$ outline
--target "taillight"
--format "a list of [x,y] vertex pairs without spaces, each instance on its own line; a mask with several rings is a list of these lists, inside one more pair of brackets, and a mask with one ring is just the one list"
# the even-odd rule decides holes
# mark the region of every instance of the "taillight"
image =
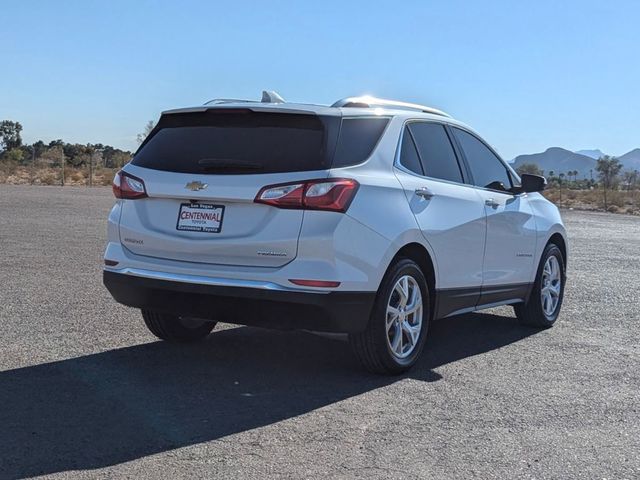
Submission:
[[148,197],[144,182],[142,179],[133,176],[123,171],[116,172],[113,182],[112,188],[115,197],[121,199],[138,199]]
[[328,178],[265,186],[259,191],[254,201],[258,203],[262,203],[280,208],[318,210],[334,211],[344,213],[352,201],[359,186],[358,182],[352,179]]

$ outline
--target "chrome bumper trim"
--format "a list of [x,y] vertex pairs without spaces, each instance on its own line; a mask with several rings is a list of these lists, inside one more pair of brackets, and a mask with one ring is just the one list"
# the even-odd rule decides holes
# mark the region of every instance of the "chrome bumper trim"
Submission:
[[294,288],[285,287],[272,282],[251,280],[245,280],[224,278],[162,272],[143,269],[126,267],[121,269],[104,267],[104,271],[112,272],[127,275],[152,279],[194,284],[231,287],[246,288],[291,292],[315,293],[320,295],[330,293],[331,291],[318,290]]

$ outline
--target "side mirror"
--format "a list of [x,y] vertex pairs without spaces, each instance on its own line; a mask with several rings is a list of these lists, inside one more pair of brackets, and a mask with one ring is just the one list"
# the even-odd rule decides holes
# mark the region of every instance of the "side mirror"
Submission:
[[545,177],[539,175],[529,174],[521,174],[521,192],[541,192],[546,188],[547,184]]

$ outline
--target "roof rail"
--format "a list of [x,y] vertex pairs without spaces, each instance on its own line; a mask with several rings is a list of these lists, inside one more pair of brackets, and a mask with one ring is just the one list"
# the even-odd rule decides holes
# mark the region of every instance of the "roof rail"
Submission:
[[256,103],[256,101],[254,100],[241,99],[223,98],[215,98],[204,103],[204,105],[211,105],[229,103]]
[[260,101],[244,99],[220,98],[213,99],[208,101],[203,104],[205,105],[210,105],[230,103],[285,103],[285,101],[277,92],[273,91],[268,91],[264,90]]
[[358,97],[349,97],[341,99],[335,102],[332,107],[372,108],[378,107],[385,108],[391,108],[416,111],[448,117],[450,117],[450,115],[440,110],[430,107],[422,105],[392,100],[383,99],[370,96],[360,96]]

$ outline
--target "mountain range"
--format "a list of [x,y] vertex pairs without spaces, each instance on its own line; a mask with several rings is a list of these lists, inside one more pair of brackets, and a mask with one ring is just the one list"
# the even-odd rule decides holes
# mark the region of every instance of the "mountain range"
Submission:
[[605,155],[601,150],[597,149],[592,149],[590,150],[579,150],[575,152],[573,153],[575,153],[587,156],[597,160],[599,158]]
[[[552,147],[543,152],[531,154],[519,155],[512,162],[512,166],[516,168],[526,163],[530,163],[537,164],[539,168],[547,174],[552,171],[556,174],[569,172],[574,170],[578,171],[578,178],[589,178],[595,167],[597,159],[604,155],[599,149],[585,150],[580,150],[575,152],[559,147]],[[623,170],[640,170],[640,147],[626,153],[618,158],[623,165]]]

